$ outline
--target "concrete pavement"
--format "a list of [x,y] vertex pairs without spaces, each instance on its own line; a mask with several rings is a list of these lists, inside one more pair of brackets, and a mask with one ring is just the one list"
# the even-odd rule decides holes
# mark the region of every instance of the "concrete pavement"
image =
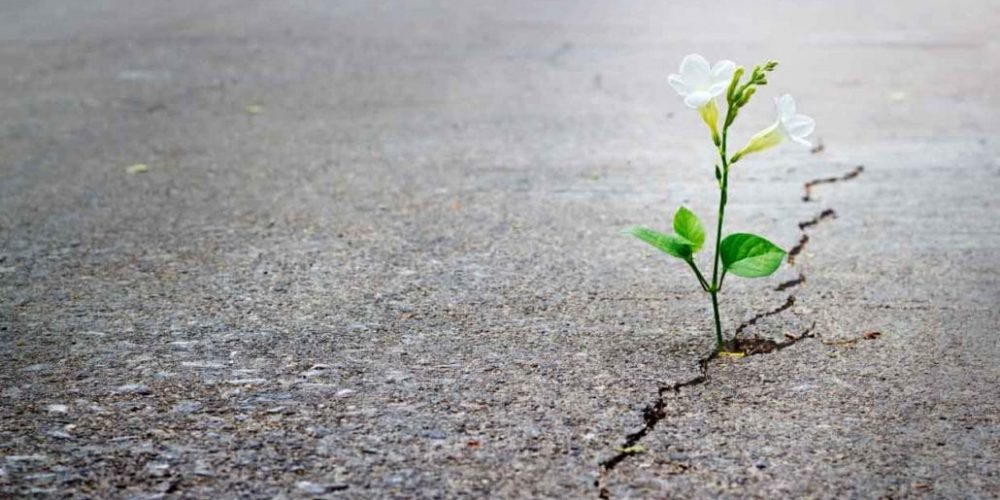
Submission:
[[[994,2],[888,2],[548,3],[192,2],[104,2],[8,2],[0,8],[0,490],[12,496],[173,497],[909,497],[988,498],[1000,495],[1000,395],[997,364],[1000,144],[996,141],[1000,13]],[[744,335],[780,341],[812,335],[776,352],[697,364],[712,348],[710,306],[684,268],[618,233],[632,223],[666,227],[677,204],[687,203],[708,223],[717,201],[704,127],[665,83],[682,56],[694,51],[748,65],[771,58],[783,63],[736,126],[740,141],[772,120],[771,97],[789,91],[817,122],[820,153],[785,147],[744,160],[734,175],[726,228],[762,233],[786,249],[809,237],[794,263],[767,280],[728,280],[723,311],[727,332],[794,299],[794,304],[745,328]],[[816,185],[804,203],[803,183],[850,173],[860,164],[864,172],[847,181]],[[801,230],[826,209],[836,214]],[[775,290],[804,274],[805,282]]]

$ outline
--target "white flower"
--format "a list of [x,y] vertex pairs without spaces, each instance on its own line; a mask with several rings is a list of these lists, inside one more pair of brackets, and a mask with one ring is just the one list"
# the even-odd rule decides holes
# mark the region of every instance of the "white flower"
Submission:
[[690,54],[683,58],[679,68],[679,74],[669,75],[668,82],[684,99],[685,104],[689,107],[696,109],[700,108],[710,102],[714,102],[714,98],[726,91],[731,81],[736,65],[731,61],[725,60],[717,62],[713,68],[703,56],[697,54]]
[[775,100],[778,116],[775,123],[751,137],[746,146],[733,157],[732,162],[738,161],[744,155],[773,147],[786,138],[809,148],[811,144],[806,138],[815,130],[815,121],[810,117],[796,113],[796,107],[794,99],[790,95],[786,94]]
[[808,136],[815,130],[815,122],[812,118],[805,115],[796,114],[796,105],[792,96],[786,94],[775,100],[779,117],[778,122],[783,135],[797,143],[807,147],[811,147],[811,143],[804,138]]

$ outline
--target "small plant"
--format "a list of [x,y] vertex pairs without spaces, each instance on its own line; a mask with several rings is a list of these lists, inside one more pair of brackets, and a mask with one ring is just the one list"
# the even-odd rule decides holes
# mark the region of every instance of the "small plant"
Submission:
[[[786,256],[786,252],[763,237],[748,233],[734,233],[722,238],[730,169],[747,155],[773,147],[787,139],[806,146],[812,146],[805,138],[814,131],[815,123],[811,118],[797,113],[793,98],[786,94],[775,100],[778,117],[773,124],[752,136],[744,147],[730,157],[727,152],[729,129],[759,87],[767,84],[767,75],[777,67],[775,60],[755,66],[744,81],[745,69],[725,60],[711,66],[705,58],[697,54],[690,54],[681,61],[678,75],[670,75],[668,82],[684,99],[686,106],[697,110],[710,130],[712,140],[719,153],[719,160],[715,167],[715,175],[720,191],[720,197],[715,235],[716,245],[710,281],[700,270],[693,257],[704,247],[706,236],[704,226],[692,211],[682,205],[673,216],[673,233],[667,234],[643,227],[632,227],[626,232],[669,255],[682,260],[690,267],[704,291],[710,295],[714,314],[717,352],[726,353],[717,299],[727,274],[748,278],[766,277],[774,273]],[[726,101],[726,113],[720,130],[716,98],[724,93]]]

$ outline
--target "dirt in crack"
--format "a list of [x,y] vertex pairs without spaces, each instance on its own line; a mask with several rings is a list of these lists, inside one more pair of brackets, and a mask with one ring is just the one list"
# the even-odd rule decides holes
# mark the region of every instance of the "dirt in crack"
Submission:
[[[809,228],[828,218],[836,218],[836,212],[832,209],[825,209],[817,216],[809,220],[798,223],[801,234],[799,242],[788,251],[787,261],[789,265],[794,265],[795,259],[804,249],[810,239],[809,235],[804,231]],[[804,276],[800,274],[801,279],[804,283]]]
[[709,362],[716,357],[718,353],[713,353],[698,362],[699,374],[689,379],[664,387],[659,388],[657,401],[643,409],[643,427],[639,430],[626,436],[624,443],[617,454],[608,459],[601,462],[599,474],[596,485],[599,489],[599,496],[603,499],[610,498],[610,492],[607,488],[606,481],[608,474],[620,463],[634,453],[630,449],[656,428],[657,424],[668,416],[668,404],[669,398],[679,396],[682,389],[707,382]]
[[[698,362],[699,374],[689,379],[659,388],[657,400],[643,409],[643,427],[635,432],[627,435],[618,453],[600,463],[599,475],[595,483],[599,490],[599,498],[610,499],[610,492],[607,485],[608,477],[612,470],[623,461],[635,454],[634,448],[641,440],[655,429],[657,425],[669,416],[670,402],[673,398],[680,397],[683,389],[707,383],[709,363],[719,355],[714,352]],[[748,355],[768,354],[791,346],[804,339],[814,337],[815,322],[798,335],[786,335],[786,340],[779,342],[768,339],[752,338],[731,340],[727,346],[727,350],[743,352]],[[790,297],[784,306],[778,309],[784,310],[794,304],[794,298]],[[771,315],[781,311],[770,311]],[[765,313],[761,317],[769,315]]]
[[812,194],[812,187],[821,184],[834,183],[853,179],[860,175],[864,170],[864,165],[859,165],[846,174],[842,176],[816,179],[809,181],[804,184],[804,195],[802,199],[805,202],[813,201]]
[[794,279],[784,282],[778,285],[773,291],[782,291],[802,285],[806,282],[806,278],[804,274],[799,273],[798,277]]
[[[755,316],[739,325],[734,332],[734,341],[739,339],[742,332],[747,328],[756,324],[760,320],[764,318],[778,314],[788,309],[794,305],[796,300],[794,295],[789,295],[785,302],[780,306],[772,310],[756,314]],[[731,351],[738,351],[738,349],[728,349]]]
[[[626,436],[623,444],[616,455],[601,462],[599,475],[595,483],[599,490],[599,497],[603,499],[611,498],[607,482],[610,473],[623,461],[635,454],[634,447],[646,436],[655,429],[660,422],[667,418],[670,399],[680,396],[682,389],[707,383],[708,379],[709,363],[719,355],[714,353],[698,361],[699,374],[691,378],[659,389],[656,401],[645,408],[643,412],[643,427],[637,431]],[[741,352],[745,355],[755,355],[772,353],[791,346],[805,339],[815,337],[815,321],[798,335],[786,334],[784,341],[777,341],[760,337],[740,338],[742,332],[764,318],[778,314],[792,307],[797,299],[793,293],[777,308],[757,314],[737,327],[732,340],[727,343],[726,349],[731,352]],[[798,223],[801,234],[799,242],[788,253],[787,263],[794,266],[795,258],[802,252],[810,240],[805,231],[826,219],[837,218],[834,209],[824,209],[817,217]],[[819,184],[832,183],[854,179],[864,171],[864,166],[860,165],[843,176],[817,179],[804,183],[804,202],[812,201],[811,194],[812,187]],[[798,277],[779,284],[774,291],[784,291],[806,283],[806,275],[799,271]],[[874,335],[866,333],[865,338],[875,338],[879,335],[875,331]]]
[[738,352],[742,352],[746,355],[765,354],[786,348],[804,339],[815,337],[815,322],[798,335],[786,334],[785,340],[780,342],[769,339],[756,337],[743,339],[736,338],[728,343],[727,349]]

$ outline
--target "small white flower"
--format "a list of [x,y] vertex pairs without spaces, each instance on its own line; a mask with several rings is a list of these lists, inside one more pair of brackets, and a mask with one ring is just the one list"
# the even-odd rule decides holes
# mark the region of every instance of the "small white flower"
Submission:
[[735,63],[727,60],[719,61],[713,66],[702,56],[698,54],[690,54],[683,58],[679,68],[679,74],[669,75],[668,82],[684,99],[685,104],[689,107],[697,109],[707,104],[719,95],[726,91],[731,81],[735,68]]
[[775,100],[779,117],[778,119],[783,135],[797,143],[807,147],[811,147],[811,143],[804,138],[808,136],[815,130],[815,122],[812,118],[805,115],[796,114],[796,105],[794,99],[788,93]]
[[741,157],[747,154],[764,150],[777,145],[785,139],[789,139],[808,148],[812,145],[806,138],[815,130],[815,121],[810,117],[796,113],[796,107],[794,99],[790,95],[786,94],[775,100],[778,116],[775,123],[751,137],[746,146],[733,157],[732,162],[738,161]]

